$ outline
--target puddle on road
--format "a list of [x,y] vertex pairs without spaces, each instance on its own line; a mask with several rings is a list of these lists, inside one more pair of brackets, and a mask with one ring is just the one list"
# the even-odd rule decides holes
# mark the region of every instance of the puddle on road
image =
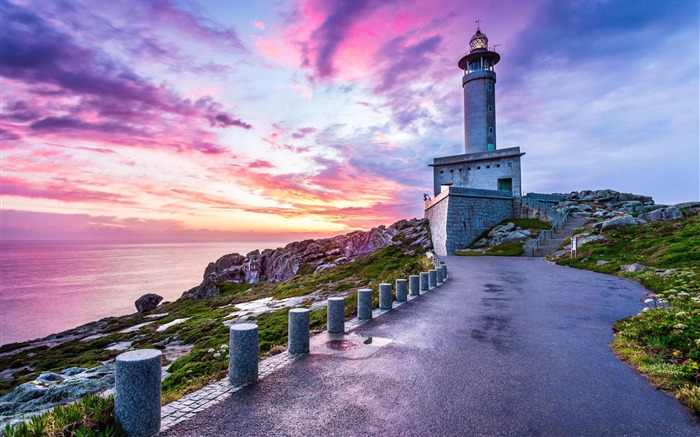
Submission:
[[325,332],[316,336],[311,339],[310,352],[314,354],[330,355],[343,358],[354,359],[367,358],[375,353],[384,346],[392,342],[391,339],[376,337],[363,337],[352,334],[329,334]]

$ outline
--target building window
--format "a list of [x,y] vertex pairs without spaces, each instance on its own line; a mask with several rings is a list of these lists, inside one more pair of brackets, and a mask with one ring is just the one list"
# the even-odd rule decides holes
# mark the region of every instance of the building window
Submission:
[[445,172],[441,170],[440,173],[443,174]]
[[508,178],[509,179],[498,179],[498,190],[503,191],[508,191],[512,192],[512,179]]
[[468,167],[467,170],[470,171],[471,171],[471,167]]
[[488,105],[488,112],[492,113],[493,111],[493,107],[492,105]]
[[508,165],[508,167],[512,167],[512,163],[509,162]]
[[489,169],[492,167],[489,165],[487,165],[486,168]]
[[488,130],[488,132],[489,134],[493,134],[493,127],[489,127]]
[[480,166],[476,166],[478,167],[475,169],[480,170]]
[[499,168],[500,168],[500,164],[497,164],[496,167]]
[[462,172],[462,168],[459,168],[458,171],[461,172]]
[[452,170],[451,168],[450,173],[453,173],[453,169]]

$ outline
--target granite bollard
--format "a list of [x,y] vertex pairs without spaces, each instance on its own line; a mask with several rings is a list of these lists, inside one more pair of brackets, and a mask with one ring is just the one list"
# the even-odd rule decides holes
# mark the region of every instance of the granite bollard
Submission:
[[288,352],[293,354],[300,353],[309,353],[310,331],[310,321],[309,316],[310,310],[303,308],[297,308],[289,310],[288,327]]
[[424,293],[428,291],[429,289],[429,273],[427,272],[420,272],[420,293]]
[[393,304],[392,303],[392,285],[388,283],[381,283],[379,286],[379,308],[383,310],[388,310],[392,309]]
[[115,384],[115,401],[114,412],[116,418],[125,432],[129,436],[148,437],[157,435],[160,431],[161,417],[161,367],[162,355],[161,351],[154,349],[142,349],[123,353],[116,357]]
[[441,267],[437,267],[436,270],[436,281],[437,285],[442,285],[442,284],[444,281],[443,274],[443,270]]
[[358,319],[372,319],[372,289],[359,289],[358,292],[358,316],[357,314]]
[[341,297],[332,297],[327,300],[327,329],[328,333],[337,334],[343,334],[345,331],[344,323],[345,319],[345,300]]
[[415,296],[419,295],[419,275],[410,275],[409,278],[409,287],[410,295]]
[[259,346],[258,325],[250,323],[242,323],[231,326],[229,331],[230,335],[229,340],[229,381],[233,384],[239,384],[253,382],[257,380],[258,376],[258,364]]
[[407,300],[407,282],[409,282],[405,279],[397,279],[396,282],[396,298],[397,302],[406,302]]
[[437,274],[435,269],[432,269],[428,271],[429,285],[429,289],[431,289],[437,286]]

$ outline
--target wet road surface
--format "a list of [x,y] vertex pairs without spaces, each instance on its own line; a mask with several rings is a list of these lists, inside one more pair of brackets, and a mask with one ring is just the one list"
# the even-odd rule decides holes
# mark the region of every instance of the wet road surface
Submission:
[[616,320],[640,312],[643,288],[636,283],[605,275],[557,266],[535,258],[451,257],[447,259],[450,278],[444,285],[352,331],[354,335],[392,339],[390,343],[368,358],[354,359],[322,354],[309,354],[263,380],[240,391],[222,403],[168,430],[162,436],[251,436],[276,435],[323,436],[332,435],[471,436],[531,435],[538,436],[700,436],[700,423],[676,399],[654,388],[631,368],[617,360],[607,346],[613,339],[611,327]]

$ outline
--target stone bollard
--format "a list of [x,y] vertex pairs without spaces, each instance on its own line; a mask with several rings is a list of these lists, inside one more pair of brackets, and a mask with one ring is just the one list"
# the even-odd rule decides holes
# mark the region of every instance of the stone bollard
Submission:
[[441,267],[437,267],[439,268],[436,268],[436,282],[438,286],[443,284],[442,283],[444,282],[443,274],[443,270]]
[[288,327],[288,352],[292,354],[309,352],[310,330],[309,309],[301,308],[297,308],[289,310]]
[[409,287],[410,295],[415,296],[419,295],[419,275],[410,275],[409,278]]
[[160,431],[161,417],[161,351],[154,349],[143,349],[123,353],[116,357],[115,384],[115,417],[128,436],[148,437],[157,435]]
[[381,283],[379,286],[379,308],[383,310],[388,310],[392,309],[392,285],[388,283]]
[[428,291],[429,289],[429,273],[427,272],[421,272],[420,275],[420,293],[424,293]]
[[446,265],[441,265],[439,269],[442,271],[443,281],[444,283],[447,279],[447,270]]
[[405,279],[397,279],[396,282],[396,298],[397,302],[406,302],[407,300],[407,282],[409,282]]
[[372,289],[359,289],[358,292],[358,319],[372,319]]
[[345,316],[344,311],[344,298],[340,297],[332,297],[327,300],[327,329],[328,333],[337,334],[342,334],[345,332],[344,323]]
[[437,275],[436,270],[432,269],[433,270],[429,270],[428,275],[429,273],[429,289],[431,289],[437,286]]
[[233,384],[247,383],[256,381],[258,377],[258,362],[259,348],[258,325],[250,323],[242,323],[230,326],[229,349],[229,381]]

